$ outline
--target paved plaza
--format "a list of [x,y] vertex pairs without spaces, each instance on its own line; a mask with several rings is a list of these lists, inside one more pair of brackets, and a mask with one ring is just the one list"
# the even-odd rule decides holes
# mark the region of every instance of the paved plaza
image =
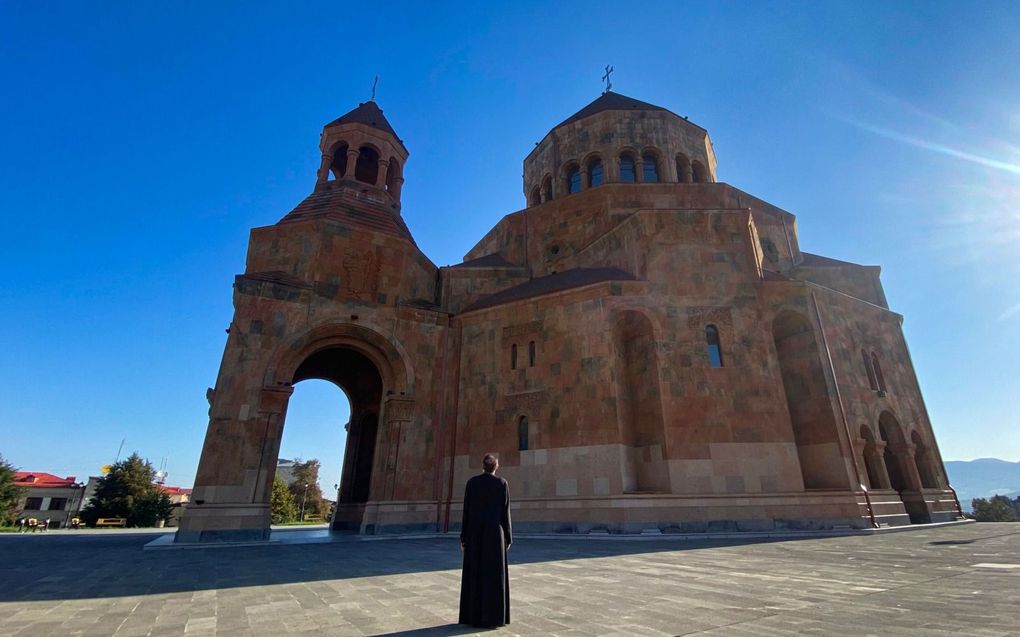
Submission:
[[[967,524],[876,535],[785,540],[727,540],[520,538],[511,550],[512,624],[489,635],[1020,635],[1020,524]],[[459,582],[459,551],[455,537],[375,540],[349,536],[323,543],[142,551],[154,534],[110,531],[0,537],[0,635],[391,635],[410,636],[475,634],[456,625]]]

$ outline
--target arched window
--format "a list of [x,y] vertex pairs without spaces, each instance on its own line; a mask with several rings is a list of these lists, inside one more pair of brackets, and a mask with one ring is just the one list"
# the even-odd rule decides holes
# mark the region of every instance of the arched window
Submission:
[[620,161],[620,181],[625,182],[632,183],[636,181],[635,164],[633,157],[628,154],[622,154],[619,159]]
[[517,368],[517,345],[512,343],[511,350],[511,369],[516,370]]
[[529,426],[527,417],[521,416],[518,422],[518,447],[521,452],[529,449]]
[[886,390],[886,386],[883,373],[876,353],[872,351],[871,358],[873,371],[878,391],[885,392]]
[[678,154],[676,157],[676,163],[677,181],[681,183],[689,183],[692,181],[691,166],[690,162],[686,156],[682,154]]
[[535,341],[529,341],[529,367],[534,367],[536,359],[536,345]]
[[587,170],[588,174],[588,180],[589,186],[597,186],[603,184],[603,169],[601,159],[595,158],[589,162]]
[[355,168],[355,178],[359,181],[370,184],[375,184],[378,178],[379,160],[379,154],[372,148],[367,145],[359,149],[359,154]]
[[871,358],[867,352],[862,349],[861,351],[863,363],[871,390],[878,390],[878,385],[875,376],[874,370],[871,362]]
[[347,158],[348,144],[341,144],[334,149],[331,170],[334,179],[342,178],[345,174],[347,169]]
[[398,180],[401,176],[400,167],[399,163],[395,157],[389,157],[386,179],[386,190],[391,193],[396,194],[398,187]]
[[710,363],[713,368],[719,368],[723,367],[723,359],[718,330],[716,326],[711,324],[706,326],[705,332]]
[[652,153],[645,153],[642,157],[643,169],[642,182],[653,183],[659,181],[659,173],[657,159]]
[[540,187],[536,185],[532,190],[529,202],[531,206],[539,205],[541,202],[541,194]]
[[696,160],[691,163],[692,171],[692,178],[694,183],[707,183],[709,180],[707,171],[702,163]]
[[582,188],[582,184],[580,167],[575,165],[568,169],[566,179],[568,193],[574,193],[579,192]]
[[541,190],[542,200],[543,202],[552,200],[553,196],[552,185],[552,179],[550,175],[546,175],[543,179]]

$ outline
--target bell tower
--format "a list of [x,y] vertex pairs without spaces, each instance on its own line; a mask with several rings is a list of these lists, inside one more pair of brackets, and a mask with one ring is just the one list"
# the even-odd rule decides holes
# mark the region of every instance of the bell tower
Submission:
[[338,187],[351,188],[368,188],[385,193],[393,206],[399,208],[404,165],[408,156],[408,151],[391,126],[374,100],[370,100],[325,126],[321,135],[320,148],[322,155],[321,163],[317,173],[316,192]]

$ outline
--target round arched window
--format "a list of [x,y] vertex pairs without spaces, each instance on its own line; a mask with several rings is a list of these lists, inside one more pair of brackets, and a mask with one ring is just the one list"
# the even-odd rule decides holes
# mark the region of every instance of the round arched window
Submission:
[[620,181],[625,182],[632,183],[636,181],[635,164],[633,157],[627,154],[625,154],[620,156]]

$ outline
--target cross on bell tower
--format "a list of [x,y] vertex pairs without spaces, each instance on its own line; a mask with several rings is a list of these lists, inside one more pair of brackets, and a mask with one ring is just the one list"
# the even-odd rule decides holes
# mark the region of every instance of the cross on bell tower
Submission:
[[612,72],[614,72],[614,68],[610,65],[605,66],[605,73],[601,79],[606,83],[606,87],[602,94],[610,92],[612,88],[611,79],[610,77]]

